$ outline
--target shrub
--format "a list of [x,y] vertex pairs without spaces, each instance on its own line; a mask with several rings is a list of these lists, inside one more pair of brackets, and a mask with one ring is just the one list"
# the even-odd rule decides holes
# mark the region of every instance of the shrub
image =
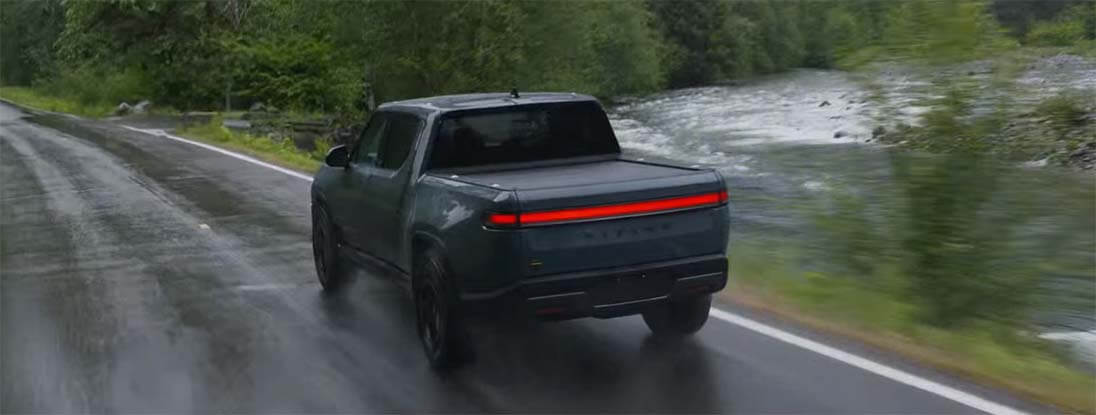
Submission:
[[1026,42],[1031,45],[1046,46],[1070,46],[1084,39],[1085,35],[1084,25],[1079,20],[1067,20],[1063,21],[1040,22],[1035,25],[1027,35]]
[[43,80],[38,83],[38,88],[50,95],[64,99],[72,100],[82,105],[89,106],[100,105],[113,106],[121,102],[133,103],[143,99],[152,99],[151,83],[147,75],[137,69],[112,70],[101,67],[80,67],[75,69],[62,72],[47,80]]
[[340,70],[338,56],[331,42],[298,34],[288,34],[279,37],[244,41],[231,41],[226,43],[236,65],[233,76],[238,94],[253,100],[259,100],[284,108],[307,110],[337,111],[350,109],[359,87],[355,89],[357,78],[352,70]]
[[1052,21],[1044,21],[1036,23],[1027,34],[1025,41],[1030,45],[1047,46],[1072,46],[1087,40],[1096,39],[1096,3],[1077,5],[1063,11]]
[[1067,94],[1062,94],[1057,96],[1049,98],[1040,103],[1036,108],[1036,114],[1045,118],[1057,129],[1067,129],[1071,127],[1078,126],[1084,122],[1087,111],[1083,108],[1081,98],[1075,95]]

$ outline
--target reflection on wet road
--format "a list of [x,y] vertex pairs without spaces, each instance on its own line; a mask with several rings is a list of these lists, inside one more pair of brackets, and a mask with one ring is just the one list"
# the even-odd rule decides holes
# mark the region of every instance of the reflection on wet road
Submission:
[[414,332],[409,300],[397,286],[363,269],[348,291],[337,297],[323,296],[314,277],[309,239],[308,182],[209,151],[106,124],[49,115],[30,116],[0,103],[0,226],[0,328],[0,413],[357,412],[648,412],[941,413],[972,412],[971,408],[713,319],[696,339],[679,344],[654,343],[639,318],[576,321],[553,324],[474,328],[476,361],[469,367],[448,375],[433,374],[426,365]]

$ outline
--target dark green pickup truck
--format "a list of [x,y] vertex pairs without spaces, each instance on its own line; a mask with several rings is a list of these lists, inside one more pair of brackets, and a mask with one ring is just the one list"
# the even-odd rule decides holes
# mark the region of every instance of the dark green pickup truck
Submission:
[[715,171],[624,158],[606,115],[594,97],[567,93],[535,93],[520,95],[513,93],[431,97],[380,105],[355,145],[332,147],[312,186],[313,245],[317,273],[324,290],[335,291],[344,283],[352,263],[364,261],[384,267],[402,277],[414,298],[419,333],[432,365],[447,366],[460,361],[464,322],[471,316],[520,316],[548,320],[588,317],[608,318],[640,313],[656,335],[688,335],[700,329],[707,320],[712,294],[726,286],[729,207],[723,178]]

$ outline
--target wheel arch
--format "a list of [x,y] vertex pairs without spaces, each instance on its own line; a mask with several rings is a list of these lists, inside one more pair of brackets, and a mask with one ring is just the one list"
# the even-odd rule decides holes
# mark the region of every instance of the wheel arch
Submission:
[[436,250],[448,261],[448,253],[444,241],[433,232],[427,229],[419,229],[412,232],[410,258],[412,272],[417,263],[417,257],[432,249]]

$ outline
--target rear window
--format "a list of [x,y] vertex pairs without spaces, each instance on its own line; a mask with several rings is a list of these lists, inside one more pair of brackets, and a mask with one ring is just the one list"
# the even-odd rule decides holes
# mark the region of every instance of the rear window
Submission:
[[619,153],[620,149],[605,114],[597,104],[592,102],[530,105],[480,111],[455,113],[443,119],[431,154],[430,163],[431,168],[469,167],[503,163],[538,161],[573,157]]

